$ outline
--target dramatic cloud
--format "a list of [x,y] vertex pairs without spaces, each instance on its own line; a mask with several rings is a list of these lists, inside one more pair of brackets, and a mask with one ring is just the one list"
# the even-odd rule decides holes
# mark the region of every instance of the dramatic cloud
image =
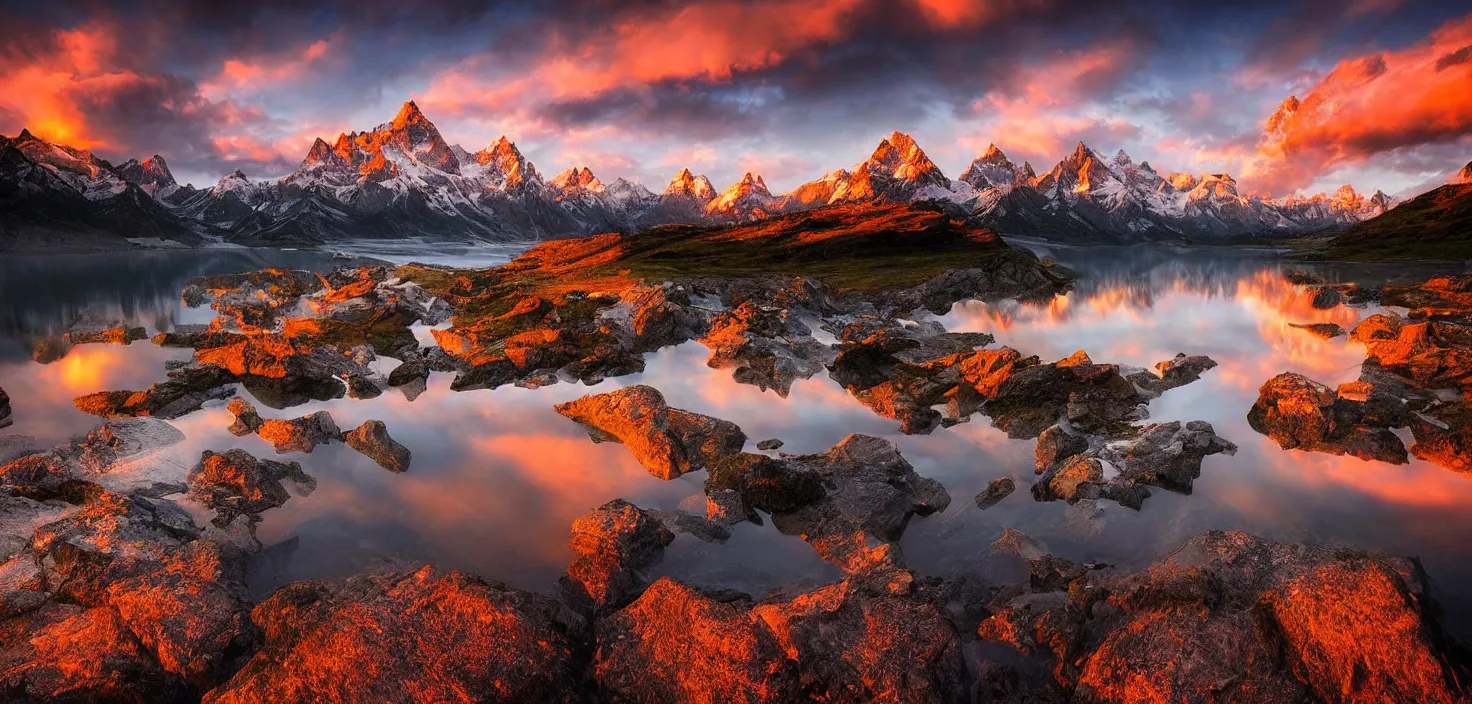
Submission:
[[[205,184],[238,167],[253,177],[279,176],[297,165],[313,139],[377,126],[413,97],[450,141],[477,150],[504,133],[548,174],[573,165],[591,166],[605,182],[622,175],[661,188],[675,170],[690,165],[723,187],[752,169],[779,190],[861,160],[892,129],[908,131],[953,176],[991,142],[1043,171],[1081,140],[1107,154],[1121,148],[1164,169],[1233,172],[1248,186],[1283,191],[1353,177],[1362,189],[1403,190],[1466,162],[1472,37],[1455,4],[1392,0],[1256,0],[1228,5],[1064,0],[550,0],[543,2],[333,0],[308,7],[276,0],[254,3],[147,0],[109,5],[86,0],[0,5],[0,133],[32,132],[118,160],[161,152],[182,178]],[[1302,97],[1297,111],[1264,139],[1266,119],[1289,93]]]
[[1428,145],[1458,141],[1472,132],[1472,45],[1472,15],[1442,25],[1425,40],[1400,50],[1371,53],[1342,61],[1301,99],[1288,98],[1266,123],[1266,132],[1247,176],[1261,187],[1278,190],[1305,187],[1323,172],[1375,156]]

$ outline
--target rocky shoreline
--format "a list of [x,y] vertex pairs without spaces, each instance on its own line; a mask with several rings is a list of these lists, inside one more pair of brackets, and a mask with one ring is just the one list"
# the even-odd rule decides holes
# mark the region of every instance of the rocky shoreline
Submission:
[[[453,390],[600,381],[642,370],[644,353],[694,340],[737,381],[785,395],[794,381],[824,373],[862,404],[910,435],[983,417],[1013,438],[1037,440],[1033,501],[1111,501],[1138,511],[1154,489],[1189,494],[1207,456],[1237,451],[1205,421],[1148,423],[1150,402],[1211,372],[1212,359],[1183,353],[1148,370],[1096,362],[1084,351],[1051,362],[910,316],[916,310],[943,312],[958,300],[1046,297],[1068,288],[1066,274],[926,206],[896,206],[871,223],[840,210],[727,229],[687,228],[543,244],[503,267],[477,271],[410,266],[314,274],[278,269],[198,279],[182,292],[186,304],[212,306],[214,322],[157,335],[152,343],[195,350],[150,389],[99,392],[75,399],[78,408],[107,419],[88,435],[52,448],[9,449],[0,464],[0,688],[5,701],[539,701],[1116,702],[1131,701],[1468,701],[1466,653],[1442,632],[1420,563],[1388,555],[1208,531],[1141,571],[1068,561],[1012,529],[988,548],[989,560],[1012,568],[935,577],[910,571],[899,543],[909,524],[947,510],[953,499],[942,483],[919,473],[890,440],[854,433],[820,453],[782,454],[779,440],[755,444],[735,423],[669,406],[660,390],[642,384],[585,396],[555,408],[598,441],[617,441],[656,478],[706,471],[704,510],[651,511],[614,497],[571,524],[572,561],[558,587],[540,595],[462,572],[428,566],[290,583],[257,603],[244,586],[261,515],[316,487],[299,462],[256,458],[238,448],[179,461],[180,432],[166,421],[208,407],[229,407],[234,435],[258,434],[282,454],[308,454],[321,443],[345,443],[391,472],[409,471],[412,454],[376,420],[344,433],[328,413],[266,418],[238,389],[275,412],[313,400],[401,393],[412,403],[432,372],[454,373]],[[1285,375],[1266,385],[1252,424],[1285,446],[1405,461],[1392,428],[1409,427],[1418,442],[1408,452],[1455,469],[1467,469],[1471,278],[1369,292],[1326,287],[1322,297],[1406,307],[1410,317],[1372,316],[1350,334],[1369,350],[1361,381],[1334,390]],[[675,540],[723,544],[747,520],[805,540],[843,578],[813,589],[756,594],[704,589],[652,573]],[[57,345],[134,342],[136,332],[108,324],[68,333]],[[868,275],[863,252],[877,242],[909,268]],[[1010,478],[975,496],[976,511],[1017,499]],[[745,257],[741,275],[714,277],[708,271]],[[428,327],[438,345],[421,346],[414,326]],[[386,374],[376,370],[380,356],[401,362]]]

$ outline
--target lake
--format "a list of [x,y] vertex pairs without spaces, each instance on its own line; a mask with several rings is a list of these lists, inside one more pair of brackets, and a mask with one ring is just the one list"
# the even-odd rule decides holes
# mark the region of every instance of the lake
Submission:
[[[173,451],[178,461],[237,447],[258,456],[299,462],[317,481],[316,489],[266,513],[257,534],[266,547],[252,562],[250,584],[258,597],[294,579],[343,577],[377,565],[431,562],[493,577],[523,588],[550,592],[573,555],[567,545],[571,520],[615,497],[649,508],[672,509],[703,500],[704,471],[665,481],[652,477],[621,444],[592,442],[585,430],[553,411],[553,404],[639,382],[659,388],[671,405],[733,421],[755,442],[780,437],[785,452],[818,452],[853,432],[891,438],[920,474],[942,481],[953,497],[948,511],[911,522],[901,544],[913,570],[944,576],[978,556],[1008,528],[1020,529],[1063,557],[1139,569],[1206,529],[1240,529],[1272,538],[1367,548],[1421,558],[1453,635],[1472,635],[1472,478],[1419,460],[1398,466],[1280,448],[1248,427],[1246,416],[1263,381],[1292,370],[1331,386],[1357,377],[1364,348],[1344,337],[1324,341],[1290,324],[1332,322],[1350,328],[1377,307],[1313,308],[1310,294],[1284,277],[1290,269],[1311,269],[1330,281],[1408,280],[1462,269],[1287,264],[1272,252],[1161,248],[1064,248],[1022,242],[1079,273],[1074,291],[1046,302],[962,303],[937,318],[953,331],[987,331],[1001,344],[1051,361],[1085,349],[1095,361],[1149,367],[1180,352],[1207,354],[1221,364],[1199,381],[1167,393],[1150,405],[1151,420],[1205,420],[1239,448],[1235,455],[1208,456],[1191,496],[1155,490],[1139,512],[1109,502],[1039,503],[1030,497],[1035,440],[1010,440],[984,417],[922,436],[903,436],[896,421],[877,416],[825,375],[796,382],[785,399],[705,366],[707,348],[692,342],[649,354],[645,372],[586,386],[562,383],[546,387],[452,392],[449,374],[433,374],[425,392],[411,401],[396,388],[372,400],[339,399],[276,411],[257,405],[267,417],[290,418],[325,409],[346,429],[375,418],[414,453],[410,471],[393,475],[340,443],[281,457],[260,437],[230,435],[231,416],[221,404],[171,422],[189,438]],[[178,293],[192,277],[272,266],[325,270],[351,262],[324,253],[232,250],[9,257],[0,263],[0,384],[11,396],[16,421],[0,435],[30,435],[48,446],[96,426],[99,420],[72,407],[73,397],[103,389],[139,389],[166,378],[164,362],[192,354],[149,344],[76,346],[58,361],[43,366],[29,357],[34,339],[63,332],[79,318],[128,319],[152,333],[211,319],[213,311],[183,307]],[[769,522],[737,525],[727,544],[708,544],[682,534],[656,571],[702,586],[736,588],[758,595],[777,587],[814,587],[840,576],[798,537],[781,535]],[[423,253],[396,249],[361,252],[390,261],[493,264],[515,252]],[[999,476],[1016,478],[1020,490],[983,512],[971,498]]]

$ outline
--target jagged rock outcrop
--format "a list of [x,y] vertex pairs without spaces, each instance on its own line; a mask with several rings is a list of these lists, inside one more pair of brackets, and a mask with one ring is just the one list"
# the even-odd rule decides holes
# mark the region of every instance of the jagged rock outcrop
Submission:
[[417,571],[356,576],[340,583],[297,582],[281,589],[251,611],[251,621],[262,631],[263,647],[229,681],[205,695],[204,702],[220,704],[314,700],[352,701],[577,702],[580,680],[575,652],[583,627],[580,619],[553,600],[454,571],[442,572],[426,567]]
[[269,460],[258,460],[243,450],[234,449],[221,453],[204,451],[199,462],[188,474],[189,497],[215,512],[214,524],[221,527],[227,526],[239,515],[256,516],[269,509],[283,505],[291,497],[285,482],[293,483],[301,492],[308,493],[316,486],[315,480],[306,474],[298,463],[282,463]]
[[674,539],[674,535],[656,516],[621,499],[616,499],[574,520],[570,545],[577,556],[569,566],[564,588],[576,604],[598,611],[617,609],[634,599],[644,585],[646,571],[662,559],[665,547]]
[[745,436],[735,424],[719,419],[669,407],[658,390],[644,385],[636,385],[608,393],[588,396],[556,406],[557,412],[592,429],[603,437],[625,444],[644,467],[660,479],[672,479],[688,472],[713,466],[721,457],[739,452],[745,441]]

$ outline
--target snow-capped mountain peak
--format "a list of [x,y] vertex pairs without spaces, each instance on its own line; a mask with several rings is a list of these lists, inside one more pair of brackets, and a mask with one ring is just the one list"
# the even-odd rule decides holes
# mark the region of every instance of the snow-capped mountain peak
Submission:
[[473,160],[490,179],[493,185],[507,190],[519,188],[539,179],[533,164],[525,159],[517,147],[503,134],[498,139],[482,150],[472,155]]
[[1031,182],[1030,166],[1025,172],[1008,159],[1006,155],[994,144],[990,144],[985,152],[973,161],[958,179],[980,192],[995,188],[1005,193],[1021,183]]
[[741,180],[734,184],[714,200],[709,203],[706,209],[707,216],[722,219],[747,220],[762,218],[775,211],[779,205],[779,200],[773,197],[761,176],[746,172]]
[[549,185],[563,191],[586,191],[596,193],[604,192],[604,186],[588,167],[573,167],[558,174],[549,181]]
[[704,204],[717,197],[717,193],[708,178],[704,175],[694,176],[687,167],[677,173],[670,181],[664,193],[667,196],[687,198]]
[[135,159],[131,159],[117,166],[117,172],[123,179],[137,186],[153,198],[163,200],[180,189],[162,156],[156,154],[141,162]]

